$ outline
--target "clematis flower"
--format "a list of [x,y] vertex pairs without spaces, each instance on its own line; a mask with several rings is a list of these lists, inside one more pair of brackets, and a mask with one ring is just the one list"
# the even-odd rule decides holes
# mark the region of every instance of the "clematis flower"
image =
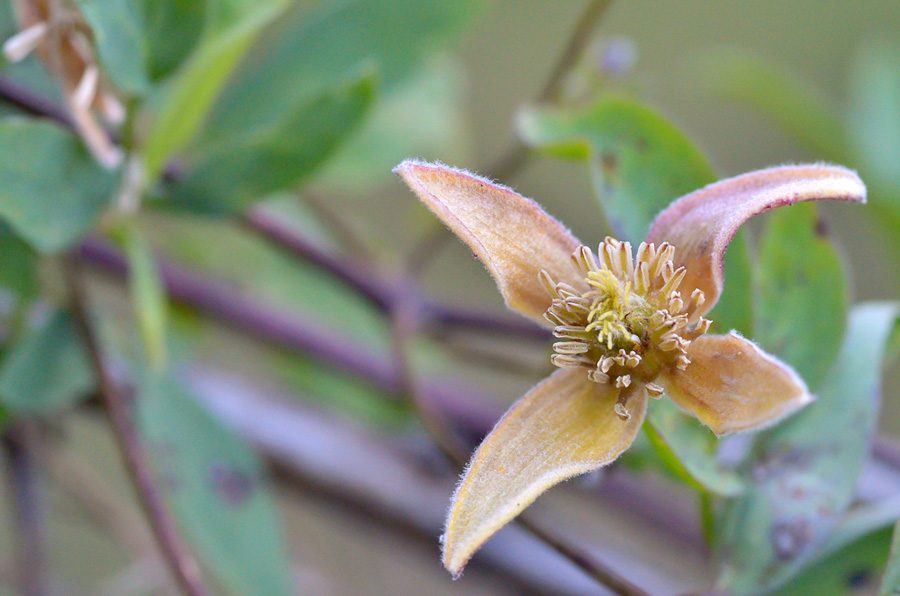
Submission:
[[644,419],[649,399],[667,396],[718,434],[763,427],[813,401],[805,383],[791,368],[735,332],[724,335],[705,335],[711,322],[705,317],[723,291],[723,254],[736,231],[748,218],[772,208],[804,201],[826,199],[865,202],[865,186],[853,171],[829,165],[785,166],[753,172],[709,185],[674,202],[656,218],[645,241],[633,252],[631,244],[606,237],[595,254],[531,200],[477,175],[438,164],[406,160],[394,170],[430,209],[475,252],[493,276],[509,308],[551,329],[556,340],[550,361],[559,369],[517,401],[487,436],[470,461],[455,492],[442,540],[444,565],[456,578],[476,549],[552,485],[610,463],[632,443]]

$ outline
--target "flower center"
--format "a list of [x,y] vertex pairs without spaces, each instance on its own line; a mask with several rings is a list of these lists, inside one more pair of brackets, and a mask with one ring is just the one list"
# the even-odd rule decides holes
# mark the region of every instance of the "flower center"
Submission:
[[630,243],[607,238],[600,244],[596,258],[589,248],[581,245],[571,257],[584,274],[588,291],[582,292],[565,283],[554,281],[545,271],[541,271],[541,280],[553,300],[544,317],[555,325],[554,336],[560,340],[553,344],[552,364],[562,368],[584,367],[591,382],[614,384],[618,388],[628,388],[639,381],[653,397],[659,397],[664,390],[653,381],[665,367],[686,368],[690,363],[686,350],[691,341],[707,331],[710,320],[693,316],[705,299],[700,289],[693,291],[688,304],[684,302],[678,288],[685,274],[684,267],[674,268],[674,247],[666,242],[660,245],[641,243],[634,258]]

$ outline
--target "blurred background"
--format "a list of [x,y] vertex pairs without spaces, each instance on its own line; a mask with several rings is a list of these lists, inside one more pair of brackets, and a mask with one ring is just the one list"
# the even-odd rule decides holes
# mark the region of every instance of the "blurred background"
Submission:
[[[185,384],[216,420],[240,436],[247,468],[205,468],[205,481],[219,495],[239,503],[257,489],[266,495],[243,528],[224,533],[199,528],[200,543],[213,544],[211,568],[240,567],[243,549],[228,549],[233,540],[257,553],[241,563],[260,572],[277,565],[282,538],[290,561],[288,594],[606,594],[584,573],[520,527],[503,530],[475,560],[463,579],[454,583],[440,564],[438,537],[456,473],[440,454],[411,406],[378,380],[396,350],[388,320],[358,289],[350,292],[328,264],[336,256],[354,264],[352,277],[395,288],[411,261],[422,260],[419,289],[435,302],[511,320],[489,275],[462,244],[448,236],[389,169],[408,156],[439,161],[495,177],[544,206],[590,246],[610,233],[584,162],[534,154],[512,170],[505,167],[517,147],[520,112],[534,104],[577,28],[588,2],[493,0],[462,10],[452,31],[418,49],[415,64],[387,86],[365,121],[295,190],[280,190],[252,212],[262,218],[221,217],[151,202],[139,225],[163,262],[159,269],[176,287],[170,312],[170,353],[185,361]],[[726,2],[619,0],[609,7],[555,100],[576,103],[600,86],[632,93],[669,118],[706,153],[720,178],[782,163],[829,160],[857,169],[887,205],[900,204],[900,188],[877,160],[900,159],[900,114],[888,104],[881,137],[862,150],[851,142],[867,74],[900,44],[900,5],[894,0],[868,0],[863,3],[817,0]],[[176,594],[135,499],[113,437],[91,390],[82,405],[28,419],[29,432],[40,435],[36,481],[49,594]],[[630,475],[613,473],[602,482],[598,474],[553,491],[533,506],[538,525],[594,554],[655,595],[707,589],[715,574],[703,537],[694,493],[651,472],[636,485]],[[431,383],[434,408],[448,410],[469,449],[504,409],[549,371],[545,345],[527,336],[454,331],[449,323],[428,338],[414,337],[409,376]],[[898,298],[898,232],[883,210],[826,204],[820,208],[848,265],[852,301]],[[115,370],[124,379],[140,343],[121,269],[107,245],[89,242],[90,297]],[[870,561],[886,553],[883,533],[831,568],[827,593],[812,583],[786,588],[784,594],[875,594],[879,572]],[[0,594],[15,594],[17,539],[11,464],[0,487]],[[778,120],[793,118],[778,102],[794,93],[815,99],[839,134],[821,126],[809,135]],[[59,96],[33,56],[18,64],[4,63],[1,75],[55,101]],[[900,375],[894,366],[886,378],[880,428],[890,437],[900,433]],[[737,64],[762,64],[759,76],[789,80],[763,97],[722,73],[738,72]],[[273,238],[282,227],[312,241],[318,252],[298,258]],[[374,382],[333,364],[347,355],[344,337],[361,350]],[[338,355],[329,366],[291,337],[296,329],[309,331]],[[300,1],[259,39],[301,20],[329,2]],[[50,258],[41,263],[40,282],[47,295],[59,299],[60,261]],[[265,584],[223,573],[222,593],[266,594]],[[153,446],[162,484],[188,482]],[[639,445],[626,469],[654,469],[653,455]],[[900,97],[899,63],[882,90],[886,97]],[[221,290],[241,302],[200,303],[194,298]],[[17,28],[5,6],[0,37],[12,37]],[[203,449],[228,451],[233,443],[200,438]],[[880,496],[894,488],[892,471],[889,480],[869,488]],[[179,276],[180,268],[198,274],[199,286]],[[178,424],[162,416],[156,433]],[[258,536],[258,527],[275,527],[275,534]],[[256,46],[239,76],[252,69]],[[240,101],[265,104],[266,94]],[[276,234],[259,233],[273,219]],[[319,30],[323,39],[348,33]],[[750,225],[759,231],[767,215]]]

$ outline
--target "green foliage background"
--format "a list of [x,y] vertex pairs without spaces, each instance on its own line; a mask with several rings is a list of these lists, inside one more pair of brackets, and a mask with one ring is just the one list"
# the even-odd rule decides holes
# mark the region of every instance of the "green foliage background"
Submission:
[[[758,219],[728,254],[729,291],[715,317],[722,326],[737,328],[798,368],[823,399],[790,421],[759,435],[744,466],[721,466],[714,437],[665,404],[653,409],[648,441],[634,446],[622,466],[668,477],[696,534],[701,523],[723,565],[719,568],[671,543],[652,541],[652,516],[627,524],[562,490],[536,507],[563,534],[584,527],[580,537],[649,589],[717,582],[738,595],[773,589],[797,595],[852,593],[854,573],[866,572],[864,587],[873,590],[888,554],[887,526],[898,517],[896,505],[845,519],[876,422],[888,435],[900,435],[900,377],[886,380],[882,414],[877,418],[878,371],[897,315],[893,306],[852,306],[876,299],[897,299],[900,284],[900,69],[900,8],[894,0],[726,3],[619,0],[604,17],[598,40],[631,40],[639,58],[631,73],[595,79],[599,45],[575,66],[565,106],[533,103],[586,4],[530,0],[403,2],[395,0],[150,2],[81,0],[108,75],[123,93],[130,123],[119,138],[150,176],[141,212],[102,219],[128,171],[103,172],[73,135],[57,124],[35,121],[0,102],[0,283],[22,300],[10,316],[0,369],[0,415],[6,421],[45,424],[66,453],[89,463],[125,517],[140,520],[106,428],[87,404],[94,381],[62,289],[58,253],[99,230],[131,266],[130,294],[101,275],[91,279],[94,319],[117,371],[135,388],[137,419],[171,511],[217,588],[224,594],[517,593],[490,564],[453,585],[437,564],[437,542],[427,535],[428,551],[403,531],[415,523],[341,507],[329,496],[339,492],[344,451],[362,453],[369,438],[441,479],[437,486],[398,482],[401,501],[447,499],[454,473],[434,455],[412,408],[387,381],[365,380],[304,354],[256,342],[188,308],[168,305],[154,253],[201,272],[244,299],[296,317],[318,338],[338,338],[373,371],[389,366],[397,350],[389,316],[314,263],[291,256],[254,232],[246,217],[251,205],[331,255],[349,256],[374,279],[392,280],[438,225],[389,171],[401,158],[419,157],[486,172],[521,138],[536,154],[508,183],[543,205],[590,245],[614,230],[639,240],[653,215],[672,198],[718,178],[782,162],[832,160],[858,169],[872,191],[870,208],[805,207]],[[317,481],[274,484],[260,451],[272,455],[263,431],[252,446],[237,431],[242,417],[214,416],[195,400],[202,391],[186,379],[197,365],[227,372],[229,390],[256,383],[315,420],[337,421],[335,433],[314,444],[331,447],[334,455]],[[493,417],[547,371],[546,354],[511,341],[457,337],[445,328],[438,338],[416,337],[410,349],[413,374],[472,396],[457,409]],[[132,563],[114,538],[71,512],[70,492],[46,460],[50,569],[88,594]],[[442,244],[420,282],[429,299],[505,314],[493,283],[461,244]],[[774,551],[769,529],[823,507],[828,512],[813,520],[815,549],[785,557]],[[59,104],[60,94],[32,56],[21,64],[3,64],[1,74]],[[789,492],[781,478],[757,481],[754,464],[787,451],[809,454],[800,470],[787,469]],[[510,359],[494,373],[461,358],[459,346]],[[0,554],[15,550],[12,519],[0,519]],[[165,573],[157,562],[140,587],[133,593],[155,593]],[[612,177],[597,156],[612,153],[623,169]],[[896,540],[884,591],[890,594],[899,558]],[[14,497],[2,482],[0,503],[7,512]],[[3,4],[1,36],[15,31]],[[578,579],[553,587],[577,594]],[[633,148],[649,138],[649,155]],[[140,521],[131,536],[148,536]]]

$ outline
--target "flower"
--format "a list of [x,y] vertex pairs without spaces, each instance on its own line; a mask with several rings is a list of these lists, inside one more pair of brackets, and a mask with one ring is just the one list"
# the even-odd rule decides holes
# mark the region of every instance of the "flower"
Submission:
[[554,331],[552,363],[560,368],[514,404],[487,436],[470,461],[455,492],[442,540],[444,565],[456,578],[476,549],[552,485],[610,463],[632,443],[645,416],[648,400],[666,395],[718,434],[767,426],[813,400],[804,382],[792,369],[735,332],[725,335],[706,335],[710,322],[704,317],[718,300],[724,283],[723,256],[732,236],[745,221],[766,210],[803,201],[830,199],[865,202],[865,186],[853,171],[830,165],[779,166],[718,182],[676,200],[655,219],[645,240],[634,254],[630,244],[607,237],[595,254],[531,200],[477,175],[439,164],[405,161],[394,170],[431,210],[476,253],[493,276],[508,306]]

